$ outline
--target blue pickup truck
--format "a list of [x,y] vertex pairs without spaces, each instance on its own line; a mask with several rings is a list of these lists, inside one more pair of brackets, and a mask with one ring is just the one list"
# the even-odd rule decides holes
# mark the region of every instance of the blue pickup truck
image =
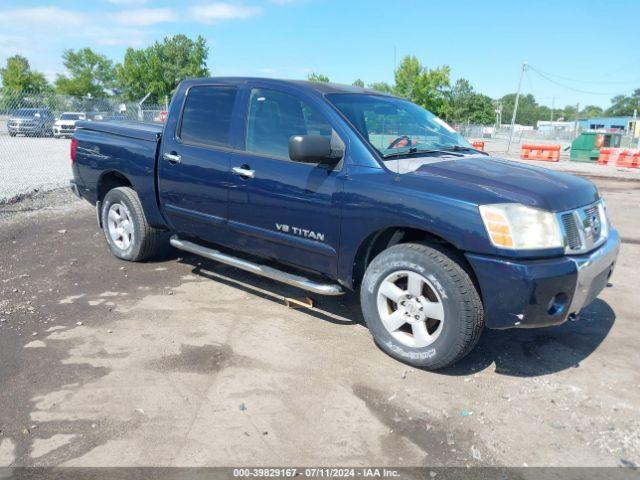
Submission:
[[495,158],[477,150],[441,119],[407,100],[360,88],[330,84],[250,78],[212,78],[182,81],[173,97],[165,125],[118,122],[79,122],[71,144],[74,192],[96,206],[99,224],[114,255],[128,261],[143,261],[159,253],[166,244],[319,294],[338,295],[348,290],[359,291],[363,317],[377,345],[390,355],[406,363],[428,369],[439,369],[458,361],[475,346],[484,327],[497,329],[539,327],[560,324],[576,315],[606,287],[619,251],[619,235],[609,222],[604,202],[592,182],[570,175]]

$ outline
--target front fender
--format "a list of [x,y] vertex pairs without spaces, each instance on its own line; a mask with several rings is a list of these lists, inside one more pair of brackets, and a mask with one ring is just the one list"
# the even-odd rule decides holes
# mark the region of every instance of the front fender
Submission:
[[427,234],[438,237],[462,251],[489,254],[495,254],[495,250],[490,244],[476,205],[466,202],[416,189],[411,185],[404,185],[402,180],[388,172],[378,169],[351,167],[348,177],[344,183],[342,207],[341,243],[339,265],[339,281],[351,288],[353,287],[353,266],[359,250],[364,243],[379,231],[391,228],[407,228],[423,231]]

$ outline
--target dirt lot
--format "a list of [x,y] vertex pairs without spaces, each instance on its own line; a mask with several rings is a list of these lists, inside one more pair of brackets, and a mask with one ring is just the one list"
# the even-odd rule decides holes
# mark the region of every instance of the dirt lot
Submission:
[[486,331],[475,351],[455,367],[437,374],[406,367],[377,350],[363,325],[356,297],[318,298],[316,310],[294,310],[283,306],[282,296],[303,296],[300,291],[191,256],[174,255],[154,263],[132,264],[122,262],[109,255],[91,207],[60,191],[1,208],[0,219],[0,465],[138,466],[143,465],[198,466],[260,465],[522,465],[633,466],[640,464],[640,387],[638,266],[640,262],[640,182],[617,179],[596,179],[623,238],[621,256],[610,287],[584,313],[582,320],[551,329]]

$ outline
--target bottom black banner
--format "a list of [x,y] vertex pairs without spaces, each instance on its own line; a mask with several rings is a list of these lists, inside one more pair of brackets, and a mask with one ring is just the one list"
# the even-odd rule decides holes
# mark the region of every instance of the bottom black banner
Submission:
[[269,478],[282,479],[349,479],[446,480],[613,480],[640,480],[640,470],[636,468],[595,467],[591,468],[555,467],[524,467],[518,468],[496,467],[399,467],[219,467],[211,468],[135,467],[91,468],[59,467],[17,467],[15,468],[0,468],[0,480],[11,479],[23,480],[34,479],[73,480],[175,480],[236,479]]

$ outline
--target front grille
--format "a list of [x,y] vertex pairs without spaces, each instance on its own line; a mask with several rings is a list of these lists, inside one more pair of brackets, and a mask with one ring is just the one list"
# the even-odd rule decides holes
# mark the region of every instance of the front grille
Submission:
[[584,219],[588,222],[586,226],[592,227],[594,219],[597,219],[598,223],[600,220],[600,215],[598,205],[594,205],[584,209],[585,215],[586,213],[586,219]]
[[590,205],[575,210],[559,213],[559,219],[562,227],[565,243],[567,253],[583,253],[589,251],[603,243],[606,239],[608,226],[603,203],[600,201]]
[[579,249],[581,245],[580,237],[574,214],[572,213],[566,213],[561,216],[564,229],[565,233],[565,237],[567,245],[571,250]]

